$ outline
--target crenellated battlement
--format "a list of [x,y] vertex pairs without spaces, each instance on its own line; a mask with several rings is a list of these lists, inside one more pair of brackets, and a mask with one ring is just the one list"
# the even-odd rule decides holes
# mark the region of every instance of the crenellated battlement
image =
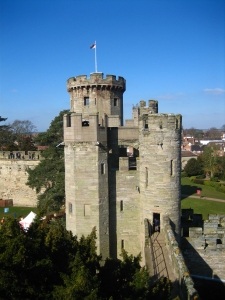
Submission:
[[67,88],[68,92],[69,92],[75,89],[80,89],[84,88],[86,89],[90,88],[107,89],[111,89],[109,90],[115,89],[119,89],[123,91],[123,93],[126,89],[126,81],[123,77],[119,76],[117,80],[115,75],[106,75],[105,79],[102,73],[91,73],[89,78],[88,79],[86,75],[80,75],[76,77],[72,77],[67,80]]

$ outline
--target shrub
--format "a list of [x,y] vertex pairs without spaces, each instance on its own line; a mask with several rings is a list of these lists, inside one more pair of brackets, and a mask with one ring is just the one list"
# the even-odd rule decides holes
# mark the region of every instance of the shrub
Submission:
[[193,178],[192,182],[198,184],[204,185],[204,180],[202,179],[196,179],[198,178],[194,179]]
[[204,179],[205,178],[205,174],[202,174],[195,177],[198,179]]
[[219,187],[221,184],[217,182],[209,181],[204,181],[204,185],[213,187],[214,188]]
[[190,179],[191,183],[192,181],[193,183],[196,178],[196,176],[191,176]]
[[181,173],[181,177],[188,177],[187,173],[184,171],[182,172]]
[[218,177],[212,177],[211,176],[210,181],[217,182],[218,182]]
[[193,158],[189,159],[191,160],[188,160],[187,164],[185,165],[184,170],[188,175],[189,176],[191,176],[203,174],[203,172],[202,167],[200,163],[197,159]]

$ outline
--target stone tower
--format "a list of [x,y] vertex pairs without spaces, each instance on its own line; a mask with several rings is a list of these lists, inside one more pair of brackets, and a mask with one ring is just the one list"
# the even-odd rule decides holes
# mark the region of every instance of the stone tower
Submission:
[[107,75],[104,80],[102,73],[92,73],[89,80],[86,76],[78,76],[67,81],[67,89],[70,94],[70,114],[64,116],[65,167],[66,173],[65,184],[66,192],[66,199],[67,229],[73,231],[78,237],[90,234],[91,230],[96,226],[97,236],[97,246],[98,252],[102,254],[104,258],[109,256],[109,202],[108,179],[108,168],[107,127],[120,127],[123,122],[123,94],[125,90],[125,80],[120,76],[117,81],[115,76]]
[[[126,84],[124,78],[108,75],[104,78],[102,73],[92,73],[89,79],[85,76],[72,77],[67,82],[67,88],[70,95],[70,113],[64,116],[65,169],[66,177],[66,227],[78,236],[90,234],[92,228],[96,227],[98,253],[102,254],[103,258],[110,256],[115,258],[119,256],[122,247],[131,254],[136,255],[141,252],[145,264],[144,252],[146,236],[146,224],[153,224],[154,219],[162,220],[162,216],[166,215],[170,218],[171,224],[177,234],[178,240],[180,233],[180,186],[181,116],[172,114],[158,114],[158,102],[150,99],[147,107],[143,100],[133,108],[133,120],[125,120],[127,125],[123,126],[123,96]],[[160,227],[163,231],[163,223]]]

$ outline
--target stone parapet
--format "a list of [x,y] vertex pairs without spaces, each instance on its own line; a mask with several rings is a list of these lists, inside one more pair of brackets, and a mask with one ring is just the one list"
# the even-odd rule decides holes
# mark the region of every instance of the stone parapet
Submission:
[[198,293],[194,287],[194,283],[191,277],[190,273],[186,264],[184,258],[176,240],[175,236],[170,224],[170,219],[166,216],[163,217],[164,232],[166,243],[170,257],[174,270],[176,277],[179,282],[180,292],[182,296],[182,299],[195,300],[200,299]]
[[122,77],[119,76],[117,80],[115,75],[106,75],[105,79],[104,77],[103,79],[103,73],[92,73],[91,72],[89,80],[86,75],[82,75],[74,77],[69,78],[67,81],[67,89],[69,92],[73,89],[82,88],[89,88],[98,87],[104,89],[108,89],[106,88],[113,89],[122,89],[124,92],[126,89],[126,80]]

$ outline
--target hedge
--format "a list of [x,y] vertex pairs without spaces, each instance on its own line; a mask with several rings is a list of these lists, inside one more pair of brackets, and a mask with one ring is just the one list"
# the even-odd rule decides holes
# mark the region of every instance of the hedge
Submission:
[[191,180],[193,183],[205,185],[206,186],[210,186],[214,188],[218,191],[224,193],[225,193],[225,185],[222,184],[218,182],[208,181],[200,179],[192,178],[194,177],[196,176],[194,176],[190,178],[192,179]]

